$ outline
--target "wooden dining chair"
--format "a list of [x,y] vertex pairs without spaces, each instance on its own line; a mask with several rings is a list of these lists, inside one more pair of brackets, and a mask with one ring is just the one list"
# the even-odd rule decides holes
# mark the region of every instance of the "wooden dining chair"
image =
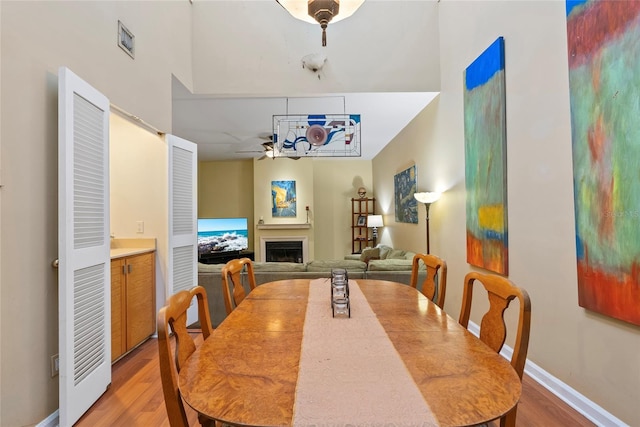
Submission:
[[232,260],[226,263],[222,270],[222,283],[225,306],[228,315],[230,314],[237,305],[245,298],[246,294],[242,282],[242,271],[246,268],[250,291],[256,288],[256,284],[252,261],[248,258],[241,258]]
[[[192,299],[196,296],[198,304],[198,316],[203,338],[207,339],[212,332],[208,303],[205,289],[199,285],[189,290],[184,290],[177,293],[168,298],[166,305],[159,310],[157,320],[159,359],[163,391],[170,427],[188,427],[189,423],[178,386],[178,375],[181,368],[189,356],[193,354],[196,349],[196,343],[187,328],[187,310],[190,306]],[[211,427],[215,425],[214,421],[199,415],[200,424],[204,427]],[[172,351],[170,333],[175,337],[175,351]]]
[[[519,302],[519,316],[515,343],[511,360],[511,364],[521,380],[522,378],[527,355],[530,331],[531,304],[528,294],[524,289],[518,287],[508,279],[497,275],[472,272],[465,276],[462,305],[459,319],[459,323],[464,327],[468,328],[470,314],[472,302],[473,286],[476,281],[481,283],[487,292],[489,301],[489,309],[481,319],[479,339],[496,352],[500,352],[506,339],[507,329],[504,319],[504,313],[513,299],[517,298]],[[500,427],[511,427],[515,426],[517,407],[517,405],[500,419]]]
[[426,277],[422,284],[422,293],[428,298],[435,303],[443,310],[446,292],[447,266],[446,261],[434,255],[418,253],[413,257],[412,272],[410,282],[410,286],[417,289],[420,261],[423,262],[426,268]]

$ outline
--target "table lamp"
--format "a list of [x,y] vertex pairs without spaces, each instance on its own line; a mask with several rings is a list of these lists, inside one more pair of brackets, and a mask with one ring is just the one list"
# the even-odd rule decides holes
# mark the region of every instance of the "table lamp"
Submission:
[[377,228],[383,226],[383,220],[382,215],[369,215],[367,218],[367,227],[372,228],[373,228],[373,245],[375,248],[376,244],[376,241],[378,236],[377,232]]

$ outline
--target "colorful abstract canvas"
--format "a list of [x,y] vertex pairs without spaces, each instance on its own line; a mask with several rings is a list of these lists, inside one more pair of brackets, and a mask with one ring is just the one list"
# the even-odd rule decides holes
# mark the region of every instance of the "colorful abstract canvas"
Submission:
[[640,60],[640,1],[566,1],[574,186],[578,289],[579,305],[590,310],[640,326],[640,122]]
[[272,208],[272,217],[297,217],[296,201],[297,199],[296,192],[296,181],[272,181],[271,186]]
[[416,166],[414,165],[395,175],[394,180],[395,212],[395,222],[411,223],[418,224],[417,203],[413,195],[416,191],[417,185],[416,170]]
[[507,186],[506,177],[506,107],[504,53],[504,40],[500,36],[464,71],[464,114],[465,160],[467,260],[468,263],[504,275],[508,274]]

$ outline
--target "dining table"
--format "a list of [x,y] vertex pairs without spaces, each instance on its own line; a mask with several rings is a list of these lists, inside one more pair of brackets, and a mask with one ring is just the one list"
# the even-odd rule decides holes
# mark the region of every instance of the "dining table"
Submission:
[[416,289],[405,284],[381,280],[349,279],[350,314],[334,316],[331,300],[331,278],[293,279],[265,283],[252,290],[179,369],[179,389],[184,401],[200,414],[217,421],[236,426],[470,426],[498,419],[517,405],[521,392],[521,381],[509,361],[499,355]]

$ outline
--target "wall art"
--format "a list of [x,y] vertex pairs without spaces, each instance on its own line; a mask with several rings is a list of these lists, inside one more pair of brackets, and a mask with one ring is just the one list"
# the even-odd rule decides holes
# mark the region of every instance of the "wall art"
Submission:
[[640,127],[638,123],[640,88],[638,82],[640,63],[636,58],[640,57],[640,1],[566,1],[573,166],[578,288],[578,303],[584,308],[640,326],[640,182],[638,175],[640,160]]
[[272,208],[272,217],[296,217],[297,215],[296,203],[297,199],[296,190],[296,181],[272,181],[271,186]]
[[418,224],[417,203],[413,195],[416,191],[417,185],[416,170],[416,166],[414,165],[394,176],[394,188],[395,210],[395,222]]
[[504,39],[500,36],[477,58],[464,71],[464,101],[465,169],[466,201],[466,227],[467,263],[504,275],[508,274],[507,186],[506,163],[506,100],[504,54]]

